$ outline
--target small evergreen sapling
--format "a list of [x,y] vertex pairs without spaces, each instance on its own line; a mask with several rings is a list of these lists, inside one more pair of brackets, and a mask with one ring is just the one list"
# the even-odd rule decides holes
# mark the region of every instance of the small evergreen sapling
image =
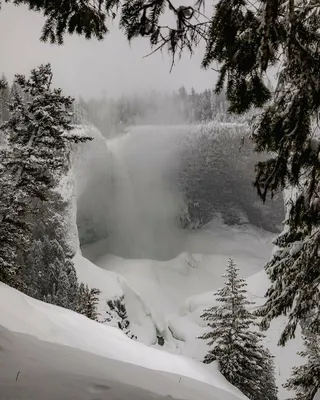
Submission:
[[124,296],[107,301],[108,308],[106,312],[107,315],[104,321],[105,323],[109,323],[111,325],[116,326],[123,331],[126,335],[132,339],[137,339],[137,336],[133,334],[130,330],[130,322],[128,318],[126,307],[124,300]]
[[251,399],[277,400],[277,389],[275,384],[273,360],[268,350],[263,347],[261,343],[263,336],[258,330],[254,315],[246,308],[254,303],[247,301],[246,282],[238,276],[238,270],[233,260],[229,259],[225,277],[227,278],[224,287],[218,290],[215,295],[217,304],[205,311],[202,317],[208,324],[211,330],[199,338],[209,340],[210,349],[203,362],[210,363],[215,360],[219,361],[220,370],[227,380],[239,389]]

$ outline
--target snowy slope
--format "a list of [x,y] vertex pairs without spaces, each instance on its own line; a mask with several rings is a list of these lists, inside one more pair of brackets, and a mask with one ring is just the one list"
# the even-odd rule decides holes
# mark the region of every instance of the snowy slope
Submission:
[[[166,341],[163,350],[174,352],[201,361],[207,351],[207,347],[204,341],[197,339],[206,329],[205,325],[200,316],[205,308],[213,304],[214,299],[213,294],[215,290],[221,286],[224,280],[221,276],[224,272],[228,258],[233,256],[242,276],[248,279],[248,290],[250,298],[258,305],[263,303],[265,294],[269,283],[263,267],[269,258],[272,250],[272,234],[249,226],[227,227],[219,221],[214,221],[203,229],[190,233],[186,243],[186,252],[180,254],[177,258],[164,262],[152,260],[129,260],[105,254],[104,241],[82,248],[83,254],[101,267],[100,272],[108,273],[112,272],[124,277],[128,284],[139,296],[142,302],[149,305],[153,321],[157,321],[157,326],[162,328]],[[272,325],[267,333],[265,344],[275,356],[276,372],[280,398],[287,398],[288,394],[281,386],[289,376],[292,367],[301,363],[301,358],[296,354],[302,347],[299,331],[296,339],[290,342],[283,348],[276,345],[286,320],[279,318]],[[99,285],[98,279],[95,284]]]
[[[102,270],[108,273],[112,271],[124,278],[131,289],[138,293],[144,304],[147,304],[153,320],[164,337],[170,340],[170,332],[168,332],[168,321],[179,314],[182,305],[188,297],[217,289],[223,282],[222,275],[229,257],[233,255],[245,278],[261,270],[269,256],[272,247],[270,234],[251,227],[228,227],[217,220],[199,231],[189,233],[186,244],[186,251],[170,261],[159,261],[147,259],[137,260],[126,259],[106,254],[107,248],[104,241],[82,247],[82,254],[102,269],[93,268],[97,273],[91,272],[84,276],[82,271],[90,269],[82,268],[78,270],[80,279],[103,290],[100,286],[103,281]],[[130,301],[126,305],[131,306]],[[83,264],[79,263],[79,267]],[[147,344],[155,344],[151,342]]]
[[75,258],[75,266],[79,280],[89,285],[89,287],[96,287],[100,289],[101,293],[99,297],[99,303],[98,312],[100,313],[99,320],[103,322],[106,317],[106,309],[108,309],[106,302],[111,299],[124,297],[129,320],[131,324],[130,329],[134,334],[138,336],[140,342],[150,345],[155,344],[157,340],[157,330],[160,331],[164,330],[163,323],[157,320],[155,314],[148,304],[141,297],[138,292],[133,289],[125,278],[117,273],[111,271],[103,270],[86,259],[78,253]]
[[[190,379],[195,381],[195,389],[203,393],[203,398],[208,398],[206,394],[215,399],[221,398],[222,390],[224,399],[245,398],[223,378],[214,366],[206,366],[193,360],[163,352],[131,340],[119,330],[90,320],[85,317],[71,311],[35,300],[5,285],[0,283],[0,350],[1,364],[6,363],[11,369],[11,373],[0,374],[0,384],[3,380],[9,390],[19,370],[22,375],[30,368],[29,374],[35,374],[34,368],[39,369],[42,364],[48,368],[55,371],[55,378],[63,377],[66,386],[68,377],[61,373],[65,370],[72,372],[73,378],[90,373],[90,377],[98,380],[96,385],[91,384],[92,390],[103,389],[97,378],[115,376],[110,372],[112,364],[108,364],[103,361],[96,361],[96,358],[77,353],[69,358],[70,349],[57,348],[37,342],[34,338],[47,342],[54,343],[67,346],[109,359],[116,360],[142,367],[171,374],[169,379],[177,384],[166,386],[156,385],[153,390],[157,390],[159,394],[175,395],[173,388],[178,384],[184,387],[184,379],[192,387]],[[5,330],[31,335],[33,339],[22,339],[18,348],[14,347],[15,338]],[[142,379],[135,381],[131,375],[131,380],[123,376],[121,381],[148,389],[154,388],[150,382],[141,383]],[[195,399],[193,391],[185,390],[181,398]],[[36,350],[35,354],[29,348],[28,341]],[[55,362],[51,360],[55,352]],[[11,366],[16,363],[15,369]],[[60,353],[62,358],[56,356]],[[87,368],[83,365],[85,361]],[[50,378],[46,377],[51,383]]]
[[8,400],[65,400],[69,399],[86,400],[106,399],[111,400],[162,400],[169,392],[172,399],[192,399],[213,400],[217,399],[234,400],[241,398],[221,389],[212,387],[188,378],[182,378],[172,374],[150,370],[130,364],[104,358],[69,347],[41,341],[31,336],[11,332],[0,326],[0,383],[1,391],[0,398]]

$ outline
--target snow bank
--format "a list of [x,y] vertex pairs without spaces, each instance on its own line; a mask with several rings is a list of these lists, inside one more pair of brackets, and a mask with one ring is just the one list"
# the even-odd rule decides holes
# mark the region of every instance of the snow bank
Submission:
[[[44,341],[72,347],[78,349],[110,359],[117,360],[147,368],[153,370],[166,372],[193,379],[233,394],[239,397],[239,392],[230,385],[220,374],[217,369],[183,357],[170,354],[144,345],[130,339],[119,330],[90,320],[83,316],[68,310],[35,300],[5,285],[0,282],[0,325],[10,331],[27,334]],[[4,341],[10,344],[11,337],[5,334]],[[42,357],[45,358],[45,352]]]
[[157,330],[163,330],[158,323],[150,307],[146,304],[138,293],[131,287],[126,279],[117,273],[101,269],[83,257],[78,253],[74,260],[77,273],[78,279],[86,284],[90,287],[98,287],[100,291],[98,312],[100,313],[99,319],[103,322],[106,317],[107,301],[123,296],[127,311],[129,320],[131,324],[130,329],[139,339],[140,342],[150,345],[156,343],[157,339]]
[[105,398],[109,400],[158,400],[170,397],[170,398],[192,400],[196,399],[207,400],[235,400],[241,398],[241,394],[237,397],[230,392],[187,378],[172,374],[147,369],[137,366],[101,357],[69,347],[42,341],[28,335],[13,333],[0,326],[0,378],[1,396],[11,400],[53,400],[60,399],[95,400]]

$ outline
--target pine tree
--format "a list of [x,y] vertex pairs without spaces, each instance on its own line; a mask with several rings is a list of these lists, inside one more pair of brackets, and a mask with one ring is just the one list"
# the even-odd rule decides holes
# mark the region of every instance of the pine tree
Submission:
[[45,234],[41,239],[33,240],[30,247],[26,252],[20,274],[21,279],[24,284],[23,291],[30,296],[37,299],[72,310],[76,311],[78,303],[78,291],[79,285],[73,263],[66,255],[65,251],[56,238],[53,238]]
[[304,337],[305,350],[297,354],[307,359],[307,363],[298,367],[294,367],[291,377],[284,386],[289,390],[294,390],[296,393],[295,400],[312,400],[320,389],[320,340],[319,336],[309,332]]
[[263,329],[268,329],[272,320],[276,317],[282,314],[289,315],[288,321],[279,339],[279,344],[284,345],[288,339],[294,338],[297,325],[308,320],[309,329],[315,332],[319,332],[320,322],[318,310],[320,294],[317,276],[320,274],[319,264],[318,245],[320,238],[320,232],[316,230],[309,232],[305,229],[294,229],[290,224],[290,215],[286,221],[285,229],[274,242],[276,246],[271,259],[266,266],[267,272],[272,282],[271,286],[267,292],[267,302],[258,310],[257,315],[263,316],[261,325]]
[[8,84],[6,78],[2,76],[0,79],[0,90],[5,89],[7,88]]
[[88,285],[81,283],[79,287],[78,298],[78,303],[77,312],[88,317],[93,320],[98,321],[98,315],[99,317],[98,308],[99,296],[101,292],[98,288],[93,288],[89,289]]
[[52,265],[52,269],[56,271],[57,275],[57,279],[55,285],[54,283],[54,288],[55,292],[53,296],[53,304],[54,304],[67,309],[70,308],[70,303],[68,293],[69,295],[69,281],[68,276],[63,264],[61,263],[57,263],[54,265]]
[[88,295],[87,312],[86,314],[88,318],[92,319],[93,320],[97,320],[99,315],[97,309],[99,298],[99,296],[101,292],[99,289],[95,288],[91,288]]
[[256,317],[246,308],[254,303],[247,301],[245,281],[238,277],[238,269],[232,259],[229,260],[225,275],[227,279],[223,288],[219,289],[215,295],[217,304],[205,311],[202,317],[208,324],[210,331],[203,335],[201,339],[209,340],[210,349],[205,358],[204,363],[210,363],[217,359],[221,372],[227,380],[238,388],[251,399],[275,400],[277,396],[277,391],[275,383],[273,361],[270,353],[261,343],[263,336],[257,329]]
[[10,97],[10,90],[9,85],[7,79],[3,74],[1,78],[0,77],[0,82],[2,82],[2,87],[0,84],[0,123],[4,123],[3,122],[8,120],[9,118],[9,109],[8,104]]
[[69,159],[72,143],[85,142],[91,138],[80,137],[72,133],[70,109],[73,99],[62,95],[61,89],[51,89],[52,74],[50,64],[32,70],[29,79],[22,75],[16,75],[13,87],[17,85],[30,100],[26,103],[18,90],[13,91],[13,101],[9,104],[10,118],[0,128],[7,135],[7,148],[1,149],[0,160],[0,184],[1,188],[0,203],[0,280],[21,289],[25,286],[19,275],[22,267],[23,250],[28,248],[31,235],[31,216],[39,213],[39,204],[48,200],[56,187],[62,175],[70,168]]

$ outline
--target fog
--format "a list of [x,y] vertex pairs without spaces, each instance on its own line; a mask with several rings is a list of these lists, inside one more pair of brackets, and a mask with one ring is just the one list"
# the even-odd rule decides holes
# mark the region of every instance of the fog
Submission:
[[184,205],[184,200],[182,195],[172,183],[170,177],[179,167],[180,138],[185,136],[188,127],[147,127],[133,127],[127,135],[108,140],[99,137],[97,132],[90,131],[96,137],[92,143],[84,147],[84,152],[78,160],[77,170],[78,225],[81,244],[85,244],[105,240],[105,250],[109,253],[129,258],[149,258],[163,260],[167,260],[174,257],[184,249],[185,232],[180,229],[179,216]]
[[[169,260],[184,251],[188,251],[188,237],[194,226],[200,228],[219,215],[227,225],[239,225],[248,224],[275,232],[283,217],[283,202],[281,196],[265,205],[258,199],[252,184],[253,176],[253,163],[257,160],[250,156],[250,148],[245,147],[243,152],[238,152],[244,127],[213,124],[202,127],[198,125],[192,129],[187,125],[155,126],[141,126],[131,127],[126,134],[107,140],[96,129],[88,132],[95,140],[83,146],[83,153],[79,155],[77,165],[77,202],[78,208],[77,221],[81,246],[102,241],[104,254],[112,254],[127,258],[138,259],[145,258],[159,260]],[[185,224],[184,217],[190,224]]]
[[185,54],[170,74],[170,59],[166,52],[157,54],[144,58],[150,51],[149,40],[137,39],[130,46],[123,33],[118,30],[116,24],[109,23],[110,32],[103,41],[91,40],[76,36],[66,37],[64,46],[52,45],[39,41],[44,19],[40,14],[30,11],[24,6],[17,7],[9,4],[3,4],[0,13],[0,73],[5,73],[10,81],[16,72],[26,74],[33,68],[42,63],[51,62],[54,75],[54,83],[62,88],[69,94],[77,97],[81,95],[87,98],[101,95],[112,96],[135,92],[140,93],[152,89],[171,91],[183,85],[200,90],[213,86],[217,75],[212,70],[206,71],[200,69],[200,64],[203,53],[203,48],[197,49],[193,57]]

